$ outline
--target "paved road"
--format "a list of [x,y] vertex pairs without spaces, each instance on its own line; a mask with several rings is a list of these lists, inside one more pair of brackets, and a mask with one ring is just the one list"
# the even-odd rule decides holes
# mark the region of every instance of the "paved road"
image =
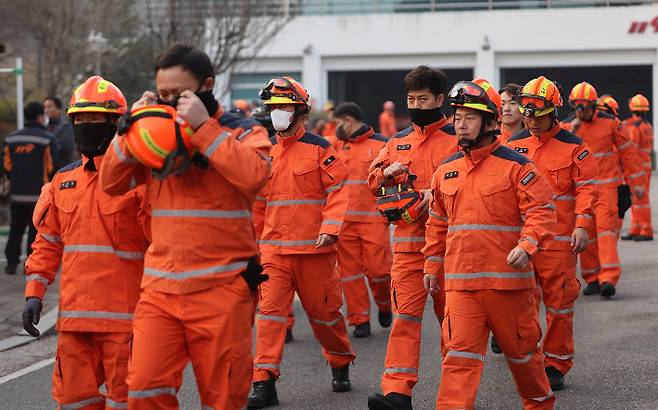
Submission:
[[[604,410],[633,409],[658,410],[658,268],[658,242],[644,243],[620,242],[624,273],[616,297],[608,302],[597,297],[580,297],[576,306],[576,365],[567,378],[568,387],[557,394],[557,408]],[[353,392],[341,394],[330,393],[330,371],[322,357],[299,305],[295,307],[300,319],[295,329],[296,341],[286,347],[282,376],[278,388],[282,409],[365,409],[367,395],[378,389],[388,332],[374,325],[374,336],[368,339],[356,339],[353,344],[358,356],[352,370]],[[54,404],[50,398],[50,375],[52,365],[0,386],[0,409],[41,409],[52,408]],[[428,306],[424,324],[420,381],[415,390],[414,405],[416,409],[432,409],[440,376],[438,325]],[[503,358],[490,353],[487,358],[478,400],[478,409],[494,409],[507,410],[521,407],[510,375]],[[52,338],[47,338],[15,352],[0,353],[0,368],[12,357],[34,355],[36,361],[53,348]],[[179,394],[182,409],[199,408],[193,377],[188,368],[185,383]],[[658,205],[658,194],[654,189],[653,203]],[[654,177],[653,186],[657,186],[658,178]],[[658,217],[655,206],[654,218]]]

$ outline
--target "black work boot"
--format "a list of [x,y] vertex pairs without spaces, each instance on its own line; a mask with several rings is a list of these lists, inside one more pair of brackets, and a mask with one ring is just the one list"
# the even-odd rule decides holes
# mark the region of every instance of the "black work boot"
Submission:
[[385,312],[379,311],[378,316],[378,320],[380,324],[383,328],[387,328],[391,326],[392,320],[393,317],[392,312]]
[[629,233],[626,235],[624,235],[620,237],[621,240],[626,241],[631,241],[635,239],[636,235]]
[[598,281],[593,281],[595,282],[588,283],[586,287],[583,291],[584,296],[585,295],[592,295],[599,294],[600,292],[600,286]]
[[352,388],[351,383],[349,377],[349,365],[339,369],[332,368],[332,390],[335,392],[349,392]]
[[637,242],[648,241],[653,241],[653,236],[639,235],[638,235],[633,238],[633,241]]
[[616,292],[616,289],[614,285],[610,283],[604,282],[601,285],[600,292],[601,296],[608,298],[612,297]]
[[285,344],[292,342],[294,339],[292,331],[292,329],[286,329]]
[[248,402],[247,409],[260,409],[279,404],[275,383],[275,378],[271,376],[267,381],[253,382],[253,390],[248,397]]
[[368,398],[368,406],[369,410],[412,410],[412,397],[398,393],[390,393],[385,396],[380,394],[376,394]]
[[362,338],[369,337],[371,334],[370,322],[366,322],[355,326],[353,333],[353,337],[358,338]]
[[555,367],[552,366],[545,368],[546,373],[548,377],[551,388],[554,391],[562,390],[564,387],[564,377]]
[[502,352],[502,351],[496,340],[495,336],[492,335],[491,340],[491,349],[493,353],[497,354],[501,354]]
[[11,275],[17,274],[16,273],[18,264],[16,263],[7,263],[6,267],[5,268],[5,273]]

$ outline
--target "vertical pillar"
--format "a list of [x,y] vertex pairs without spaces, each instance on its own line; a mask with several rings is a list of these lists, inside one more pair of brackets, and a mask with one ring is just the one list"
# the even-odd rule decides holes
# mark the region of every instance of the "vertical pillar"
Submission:
[[474,69],[474,78],[484,78],[492,82],[495,87],[500,87],[499,80],[499,75],[495,61],[495,54],[493,48],[490,43],[488,36],[484,35],[481,45],[479,43],[476,53],[476,65]]
[[650,102],[651,105],[652,121],[654,132],[654,140],[653,167],[654,171],[656,168],[656,153],[658,150],[658,105],[656,102],[658,98],[658,47],[656,50],[656,54],[652,69],[652,98]]
[[309,44],[303,49],[302,68],[302,77],[301,81],[317,105],[317,106],[321,106],[327,99],[325,83],[326,81],[323,77],[323,73],[321,56],[311,44]]

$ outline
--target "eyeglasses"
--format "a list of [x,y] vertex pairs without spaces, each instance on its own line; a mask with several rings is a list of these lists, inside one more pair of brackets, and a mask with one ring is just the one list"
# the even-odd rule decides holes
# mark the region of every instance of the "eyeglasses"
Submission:
[[[285,78],[275,78],[270,80],[266,87],[260,90],[259,94],[260,100],[268,100],[274,97],[282,97],[289,98],[293,101],[300,101],[305,102],[306,99],[300,94],[291,81]],[[292,94],[272,92],[275,87],[277,90],[286,91],[290,91]]]

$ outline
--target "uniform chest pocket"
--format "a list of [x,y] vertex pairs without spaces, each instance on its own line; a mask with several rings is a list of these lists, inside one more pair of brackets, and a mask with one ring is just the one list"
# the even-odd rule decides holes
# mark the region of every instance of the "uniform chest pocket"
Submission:
[[567,161],[553,161],[548,163],[546,167],[550,176],[552,188],[556,191],[555,194],[562,194],[568,192],[572,184],[571,173],[571,162]]
[[455,183],[451,183],[447,184],[442,184],[440,187],[441,198],[442,198],[447,215],[450,217],[454,214],[454,210],[456,201],[456,197],[460,189],[459,185]]
[[69,234],[73,225],[77,223],[76,219],[78,211],[78,202],[72,199],[65,200],[56,202],[57,209],[59,217],[60,233],[63,236]]
[[508,220],[513,218],[518,211],[516,196],[512,189],[512,185],[510,179],[502,179],[481,186],[480,191],[482,202],[488,213],[490,218],[494,218],[498,220]]
[[127,242],[140,236],[141,228],[137,219],[138,207],[138,203],[136,197],[119,197],[109,198],[99,202],[98,206],[101,216],[101,223],[109,233],[121,243],[123,240]]
[[297,163],[293,169],[294,184],[301,190],[301,193],[313,193],[322,190],[322,182],[319,170],[319,163],[313,159],[302,159],[295,161]]

